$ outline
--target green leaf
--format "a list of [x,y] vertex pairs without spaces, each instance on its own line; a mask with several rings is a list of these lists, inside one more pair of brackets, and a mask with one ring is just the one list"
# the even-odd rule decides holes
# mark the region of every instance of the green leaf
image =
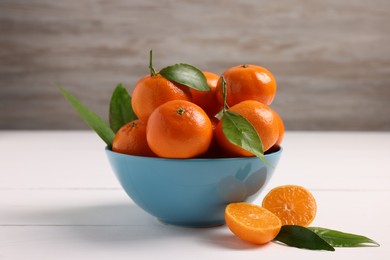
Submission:
[[318,227],[309,227],[309,229],[315,233],[334,247],[359,247],[376,246],[380,246],[377,242],[364,236],[354,234],[346,233],[334,230]]
[[99,135],[108,146],[111,146],[114,138],[114,133],[104,120],[103,120],[96,114],[85,106],[76,98],[67,91],[58,85],[54,84],[78,113],[85,122]]
[[137,117],[134,112],[132,108],[131,101],[131,97],[128,93],[126,89],[121,85],[123,84],[118,84],[112,95],[110,103],[109,114],[109,118],[110,126],[115,134],[121,127],[127,123],[137,119]]
[[279,233],[274,240],[281,242],[289,246],[300,248],[315,250],[320,250],[335,251],[335,249],[318,235],[309,229],[301,226],[291,225],[283,225]]
[[200,70],[193,66],[188,64],[184,64],[180,63],[181,64],[177,64],[163,68],[159,73],[161,75],[168,80],[176,82],[182,84],[200,91],[209,91],[211,90],[204,75]]
[[231,111],[225,111],[223,115],[222,122],[222,129],[223,133],[228,140],[233,144],[237,145],[246,150],[252,153],[258,157],[262,160],[265,161],[263,146],[260,138],[256,130],[250,122],[246,118],[239,114]]

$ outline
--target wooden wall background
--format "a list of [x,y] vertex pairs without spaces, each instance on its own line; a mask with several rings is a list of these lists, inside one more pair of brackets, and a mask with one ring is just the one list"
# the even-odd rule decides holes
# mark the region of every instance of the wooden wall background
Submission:
[[221,74],[225,68],[244,63],[253,63],[267,67],[276,77],[278,84],[278,94],[272,106],[283,116],[288,130],[390,130],[390,0],[293,0],[289,1],[231,0],[185,0],[181,1],[165,0],[154,1],[146,0],[65,0],[0,0],[0,129],[82,129],[87,127],[50,82],[56,82],[69,90],[100,115],[106,119],[110,95],[117,83],[121,82],[131,91],[136,80],[148,72],[148,50],[153,47],[156,69],[179,62],[190,63],[202,69]]

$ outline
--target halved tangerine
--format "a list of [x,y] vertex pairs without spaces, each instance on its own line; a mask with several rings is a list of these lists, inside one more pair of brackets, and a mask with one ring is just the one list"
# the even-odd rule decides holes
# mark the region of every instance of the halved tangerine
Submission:
[[307,226],[314,220],[316,213],[317,206],[316,205],[316,201],[312,194],[305,188],[300,186],[294,185],[283,185],[285,186],[280,186],[273,189],[266,195],[262,202],[262,206],[267,209],[274,214],[279,217],[283,224],[284,225],[294,225]]
[[238,203],[231,203],[226,207],[225,212],[225,218],[226,224],[232,232],[242,240],[256,244],[263,244],[267,243],[275,238],[279,232],[282,224],[279,218],[275,215],[266,209],[260,206],[244,202]]

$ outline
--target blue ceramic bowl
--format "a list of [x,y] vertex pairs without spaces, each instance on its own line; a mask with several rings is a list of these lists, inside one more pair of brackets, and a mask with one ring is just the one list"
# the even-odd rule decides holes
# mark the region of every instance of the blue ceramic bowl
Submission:
[[176,225],[197,227],[212,226],[224,224],[224,212],[226,205],[232,202],[253,201],[264,188],[272,176],[281,155],[282,149],[264,156],[272,167],[255,157],[208,159],[169,159],[133,156],[114,152],[106,148],[107,156],[119,182],[132,200],[140,207],[163,222]]

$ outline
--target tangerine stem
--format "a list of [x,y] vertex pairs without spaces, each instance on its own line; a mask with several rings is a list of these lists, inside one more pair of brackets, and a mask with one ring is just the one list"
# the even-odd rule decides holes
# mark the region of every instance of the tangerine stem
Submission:
[[226,85],[226,81],[223,75],[222,78],[222,89],[223,105],[223,113],[224,113],[228,110],[228,106],[226,100],[227,96]]
[[248,66],[248,64],[243,64],[242,66],[243,68],[247,68]]
[[157,74],[154,68],[153,69],[152,58],[152,50],[151,48],[150,53],[149,65],[150,71],[150,76],[152,76],[152,77],[157,75]]
[[185,109],[181,107],[179,107],[176,112],[180,115],[183,115],[185,113]]

